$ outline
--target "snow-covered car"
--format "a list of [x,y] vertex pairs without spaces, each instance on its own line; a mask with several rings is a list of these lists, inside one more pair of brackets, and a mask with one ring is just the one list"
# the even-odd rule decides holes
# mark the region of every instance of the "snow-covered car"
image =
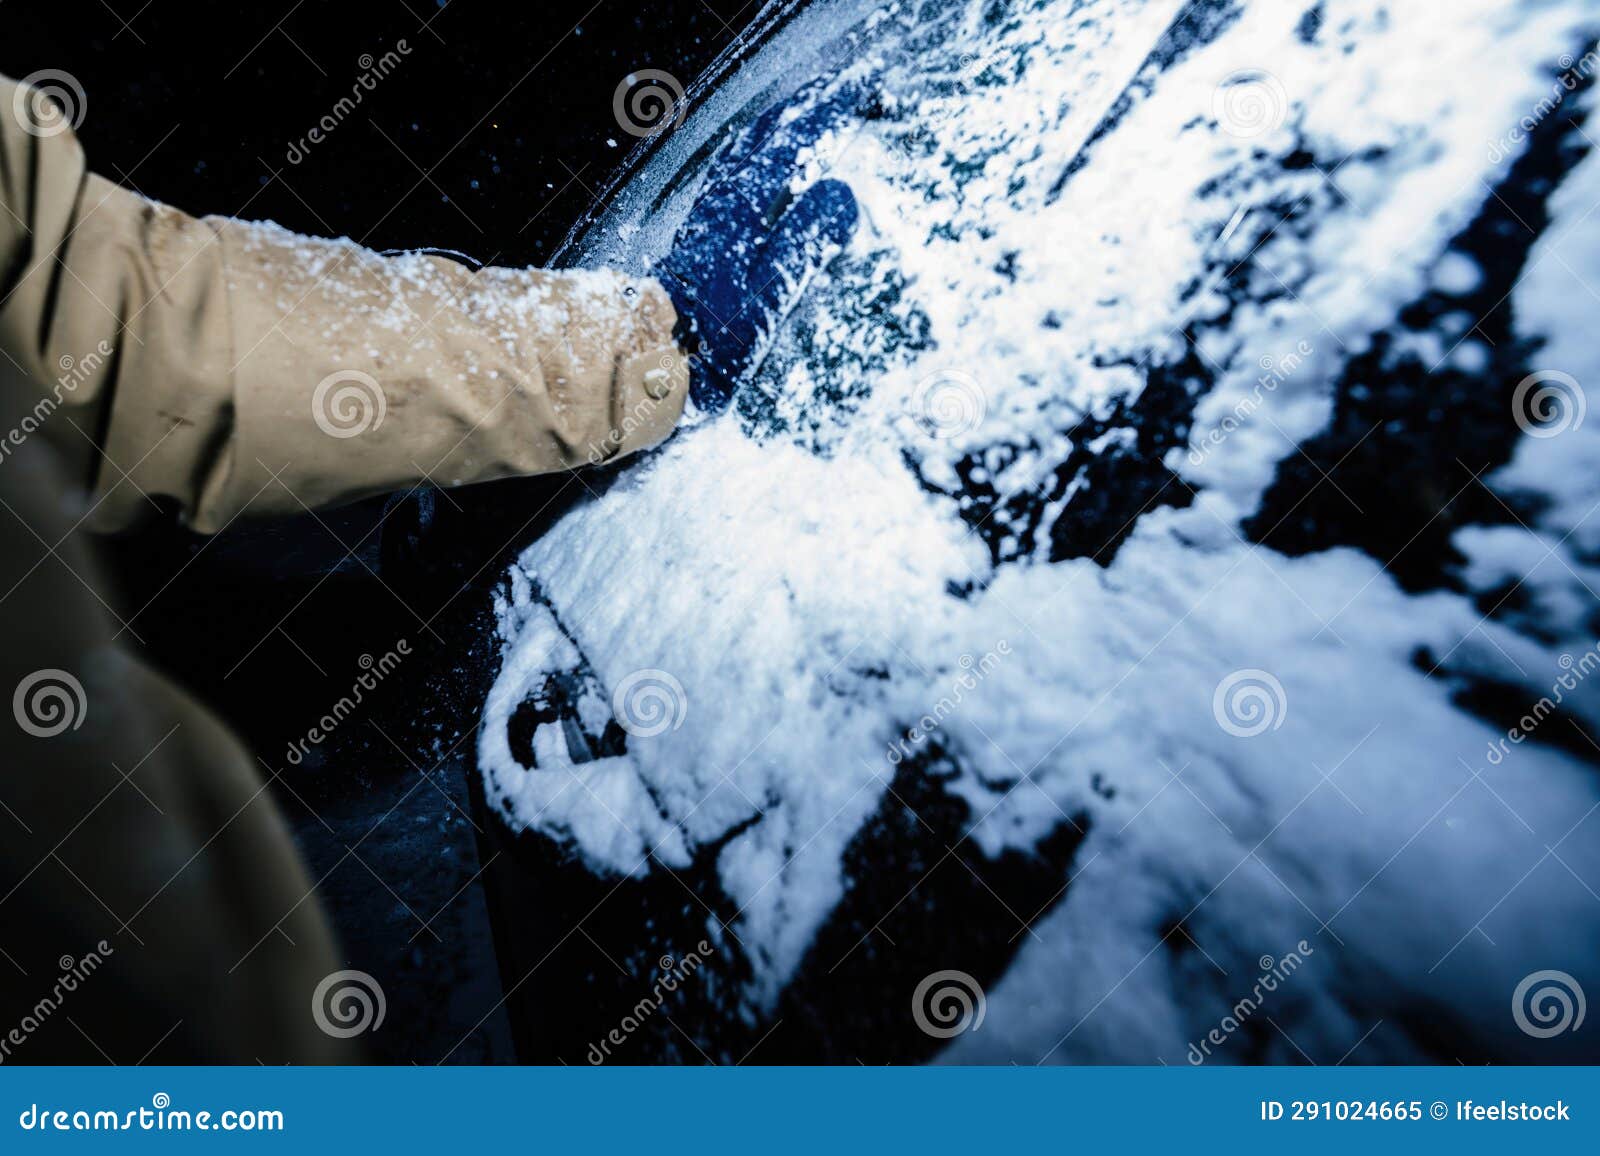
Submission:
[[771,4],[748,36],[687,94],[687,117],[649,138],[564,251],[567,263],[648,269],[664,252],[727,135],[776,104],[817,102],[847,84],[873,93],[861,116],[805,153],[794,186],[842,178],[862,208],[853,244],[806,287],[724,415],[685,427],[657,452],[610,475],[522,554],[497,597],[502,667],[482,712],[478,761],[496,855],[489,868],[507,987],[529,1057],[587,1060],[1095,1062],[1563,1062],[1600,1059],[1583,995],[1600,989],[1600,600],[1600,424],[1584,417],[1600,372],[1600,168],[1591,127],[1600,17],[1582,0],[1461,0],[1449,6],[1369,0],[837,0]]

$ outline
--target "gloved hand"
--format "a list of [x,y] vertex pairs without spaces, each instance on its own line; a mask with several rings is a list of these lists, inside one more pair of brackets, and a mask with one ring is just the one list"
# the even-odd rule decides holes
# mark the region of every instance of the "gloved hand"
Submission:
[[825,133],[846,127],[856,115],[860,95],[850,89],[808,108],[803,103],[812,86],[788,105],[769,110],[743,131],[713,163],[704,186],[667,255],[654,270],[671,297],[679,315],[679,344],[694,357],[690,386],[691,399],[702,411],[719,412],[727,406],[740,375],[753,364],[810,277],[848,242],[858,222],[858,207],[848,185],[836,179],[819,180],[795,198],[790,189],[800,151],[814,145]]

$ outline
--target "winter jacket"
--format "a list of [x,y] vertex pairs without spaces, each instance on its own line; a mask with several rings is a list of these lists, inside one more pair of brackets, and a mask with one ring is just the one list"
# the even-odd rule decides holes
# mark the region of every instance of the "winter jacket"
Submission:
[[275,773],[190,696],[138,660],[133,634],[83,538],[170,507],[193,528],[213,533],[252,513],[291,513],[430,481],[441,486],[576,467],[649,447],[673,429],[686,396],[686,364],[671,340],[675,311],[658,284],[609,273],[467,268],[433,256],[382,257],[350,241],[301,237],[271,225],[189,216],[92,175],[64,114],[36,91],[0,77],[0,605],[0,694],[11,698],[0,754],[0,1062],[333,1062],[355,1054],[326,1007],[329,977],[344,965],[272,797]]

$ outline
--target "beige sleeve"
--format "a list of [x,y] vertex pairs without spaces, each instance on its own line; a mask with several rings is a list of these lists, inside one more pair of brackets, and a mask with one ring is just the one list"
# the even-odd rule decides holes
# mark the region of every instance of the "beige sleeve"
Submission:
[[304,238],[272,225],[187,216],[89,174],[74,134],[41,111],[30,90],[0,80],[0,350],[39,389],[34,423],[93,488],[91,526],[126,525],[154,501],[174,501],[193,528],[213,532],[241,513],[289,513],[429,481],[443,486],[566,469],[611,459],[657,443],[675,427],[687,392],[687,364],[670,339],[676,313],[658,283],[605,271],[471,270],[430,256],[382,257],[350,241]]

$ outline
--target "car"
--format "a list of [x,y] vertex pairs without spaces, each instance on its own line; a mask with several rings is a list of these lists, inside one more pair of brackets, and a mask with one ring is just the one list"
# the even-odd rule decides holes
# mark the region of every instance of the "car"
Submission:
[[522,1056],[563,1061],[1122,1063],[1567,1062],[1600,1058],[1580,1024],[1600,947],[1600,653],[1596,641],[1600,434],[1584,418],[1600,359],[1590,335],[1600,294],[1600,169],[1592,133],[1597,25],[1583,3],[1461,0],[1450,14],[1374,0],[941,0],[887,4],[776,4],[706,78],[680,91],[561,253],[570,266],[655,267],[728,137],[775,106],[801,110],[855,85],[860,111],[802,155],[791,192],[823,178],[848,182],[862,210],[852,244],[797,293],[723,415],[691,421],[657,451],[608,473],[522,552],[495,594],[499,671],[481,712],[477,762],[491,854],[485,876]]

